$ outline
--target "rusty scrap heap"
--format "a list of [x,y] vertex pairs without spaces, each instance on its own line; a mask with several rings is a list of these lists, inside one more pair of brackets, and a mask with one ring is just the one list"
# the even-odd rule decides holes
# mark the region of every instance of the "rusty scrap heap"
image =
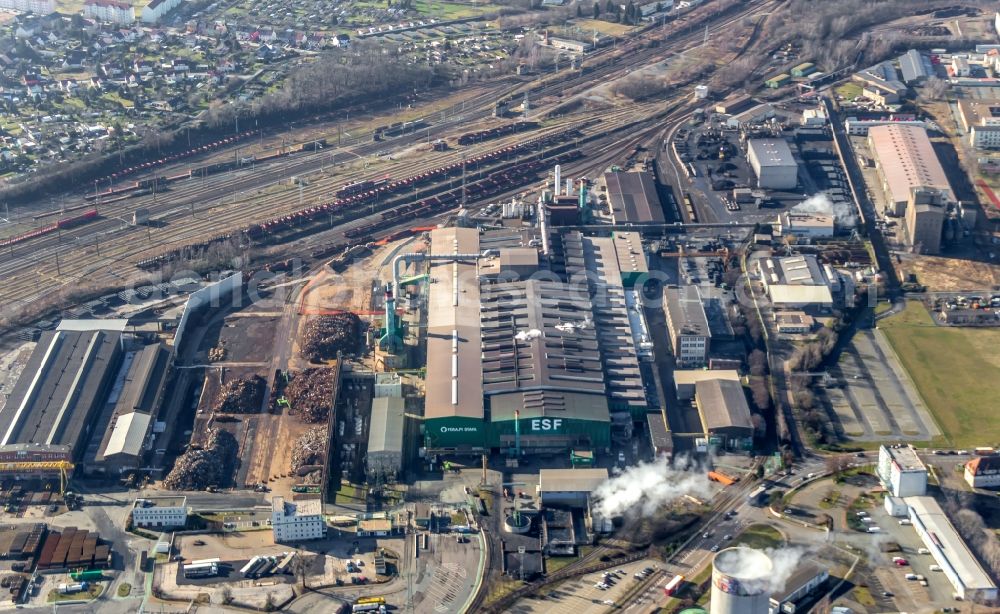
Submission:
[[241,378],[230,380],[222,385],[212,410],[219,413],[255,413],[260,411],[266,382],[263,378],[257,375],[246,378]]
[[361,320],[356,314],[345,312],[327,316],[316,317],[307,324],[302,345],[305,356],[312,362],[319,362],[336,358],[338,351],[348,354],[356,352],[359,344],[361,331]]
[[332,407],[334,383],[333,378],[333,369],[314,368],[295,373],[291,378],[286,388],[285,393],[293,411],[297,413],[305,422],[316,423],[326,420]]
[[218,486],[227,480],[232,462],[236,456],[238,445],[232,434],[220,429],[210,429],[205,447],[199,448],[190,448],[177,459],[172,470],[163,481],[163,486],[170,490],[202,490],[210,486]]
[[293,447],[291,465],[292,472],[298,474],[300,469],[313,466],[324,465],[327,449],[327,426],[318,426],[310,429],[298,438]]

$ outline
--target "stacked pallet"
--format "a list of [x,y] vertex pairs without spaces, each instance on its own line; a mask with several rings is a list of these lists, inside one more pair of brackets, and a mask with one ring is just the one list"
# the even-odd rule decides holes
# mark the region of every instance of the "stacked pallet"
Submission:
[[74,527],[67,527],[60,532],[50,531],[45,539],[38,559],[37,570],[81,569],[103,568],[108,566],[110,557],[110,545],[99,543],[99,535],[86,530],[80,530]]

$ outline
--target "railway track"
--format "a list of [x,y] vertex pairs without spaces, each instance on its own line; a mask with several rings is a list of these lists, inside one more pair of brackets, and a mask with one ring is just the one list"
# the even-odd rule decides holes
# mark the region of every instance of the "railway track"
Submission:
[[[114,219],[102,225],[92,225],[69,234],[64,241],[59,237],[32,244],[31,260],[0,262],[0,287],[7,304],[35,300],[55,291],[59,285],[80,280],[124,283],[135,277],[132,271],[121,269],[123,264],[147,252],[196,241],[208,233],[264,215],[294,211],[298,206],[323,197],[328,190],[326,182],[319,181],[291,194],[274,186],[290,175],[306,175],[324,171],[332,151],[322,150],[303,154],[293,159],[280,159],[251,177],[239,172],[209,179],[189,179],[184,186],[169,192],[123,202],[101,214]],[[700,33],[689,33],[676,39],[670,47],[640,47],[642,42],[662,36],[662,32],[648,30],[640,35],[633,52],[612,57],[613,49],[595,53],[592,59],[599,64],[588,71],[567,75],[537,89],[530,84],[499,89],[515,96],[524,89],[532,89],[536,96],[550,96],[560,92],[572,92],[656,58],[681,52],[675,46],[697,41]],[[337,151],[336,155],[362,157],[386,145],[410,146],[443,130],[457,127],[488,116],[497,97],[492,90],[478,99],[464,104],[465,112],[429,127],[426,132],[402,136],[388,143],[367,143],[347,152]],[[141,241],[142,229],[129,228],[122,222],[137,206],[151,209],[152,217],[168,225],[155,231],[145,228],[147,243]],[[772,1],[749,5],[713,28],[722,29],[754,11],[764,10]],[[346,173],[335,175],[337,181],[347,182],[371,177],[371,172],[349,166]],[[428,155],[417,167],[425,168],[441,160]],[[580,116],[566,115],[560,125],[580,120]],[[638,107],[633,107],[616,114],[639,114]],[[607,143],[604,148],[613,156],[617,150]],[[594,165],[602,160],[599,151]],[[49,283],[38,284],[39,277]]]

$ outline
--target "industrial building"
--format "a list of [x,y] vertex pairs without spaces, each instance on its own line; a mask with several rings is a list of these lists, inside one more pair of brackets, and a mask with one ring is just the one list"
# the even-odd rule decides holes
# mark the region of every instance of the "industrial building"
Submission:
[[938,254],[941,248],[946,219],[949,213],[950,193],[940,189],[930,188],[913,188],[905,210],[904,219],[905,243],[914,253],[931,254]]
[[799,239],[805,239],[828,238],[833,236],[835,232],[834,215],[795,212],[794,210],[782,213],[778,216],[776,227],[781,236],[794,236]]
[[933,66],[928,57],[925,56],[916,49],[912,49],[897,58],[902,76],[902,81],[908,85],[920,82],[934,74]]
[[734,547],[721,550],[713,557],[712,584],[710,602],[711,614],[768,614],[770,604],[769,587],[774,565],[770,558],[762,551],[745,547]]
[[680,401],[686,401],[693,400],[695,396],[697,383],[701,381],[711,380],[715,379],[739,382],[740,379],[738,371],[729,369],[714,369],[710,370],[700,369],[677,369],[673,374],[677,397]]
[[318,539],[322,539],[326,535],[325,524],[322,513],[322,503],[318,500],[306,500],[287,502],[283,496],[273,496],[272,501],[271,522],[274,543],[286,543]]
[[869,128],[868,144],[874,156],[886,204],[886,214],[898,217],[903,216],[913,188],[934,188],[945,192],[950,202],[954,201],[953,191],[924,128],[904,125],[886,125]]
[[800,255],[781,258],[763,258],[758,261],[758,270],[763,285],[775,309],[806,310],[824,312],[832,308],[834,299],[829,280],[814,255]]
[[935,499],[928,496],[915,496],[905,498],[911,522],[924,544],[953,586],[956,595],[961,599],[979,602],[992,602],[998,598],[998,590],[996,585],[967,546]]
[[57,330],[44,333],[38,343],[0,414],[0,445],[19,443],[62,444],[71,447],[75,459],[81,458],[103,401],[109,394],[122,359],[123,349],[122,333],[113,330],[68,331]]
[[369,476],[396,476],[402,469],[404,457],[404,435],[405,427],[404,400],[397,396],[375,397],[372,405],[366,461],[366,469]]
[[557,506],[583,508],[589,508],[592,494],[602,484],[609,479],[607,468],[576,468],[574,469],[540,469],[538,491],[542,506]]
[[711,332],[698,286],[685,286],[680,288],[668,287],[664,289],[664,306],[671,348],[678,366],[683,368],[700,367],[707,363],[711,339]]
[[906,86],[900,79],[898,73],[891,61],[885,61],[854,73],[851,79],[861,82],[863,95],[873,99],[878,104],[883,106],[897,103],[909,92]]
[[796,614],[797,610],[796,604],[806,598],[824,584],[829,578],[828,570],[816,563],[809,561],[802,561],[796,566],[796,570],[785,580],[783,588],[770,596],[770,613],[775,614]]
[[144,345],[140,338],[124,332],[127,326],[126,320],[63,320],[56,329],[43,334],[0,413],[0,446],[23,444],[67,447],[74,462],[88,472],[118,472],[136,466],[148,443],[154,415],[160,402],[171,353],[159,344]]
[[552,452],[579,447],[605,450],[610,444],[610,417],[600,350],[589,298],[577,289],[560,282],[532,280],[525,282],[501,283],[483,287],[481,295],[481,355],[482,385],[480,394],[485,395],[490,417],[488,446],[502,448]]
[[[431,255],[489,254],[455,261],[431,260],[428,267],[427,362],[424,444],[429,449],[472,453],[486,448],[520,454],[607,450],[613,434],[630,437],[636,422],[643,423],[648,406],[638,354],[648,329],[641,313],[633,314],[625,297],[626,288],[647,272],[640,237],[630,232],[592,239],[577,232],[554,233],[550,240],[552,254],[546,279],[528,279],[541,265],[537,249],[524,247],[526,241],[516,233],[448,227],[431,232]],[[526,269],[512,276],[517,266]]]
[[658,224],[666,223],[661,201],[651,174],[645,172],[611,172],[604,175],[605,182],[607,186],[607,195],[611,211],[613,224],[643,223]]
[[898,497],[909,497],[925,495],[927,485],[927,469],[919,458],[914,448],[910,445],[897,444],[889,446],[881,445],[879,451],[877,473],[883,485],[891,495]]
[[1000,487],[1000,456],[995,455],[977,457],[967,462],[964,467],[964,478],[969,485],[974,488],[995,488]]
[[783,139],[749,139],[747,147],[747,159],[757,178],[757,186],[764,189],[787,190],[794,189],[798,184],[798,165],[793,155],[788,142]]
[[732,449],[751,449],[754,428],[748,403],[741,383],[722,379],[713,379],[696,382],[695,402],[704,432],[709,444]]
[[132,510],[132,520],[135,527],[158,529],[170,529],[183,528],[187,522],[188,510],[185,496],[169,496],[167,497],[147,497],[135,499]]
[[113,474],[141,467],[141,456],[147,451],[154,420],[154,415],[162,399],[165,381],[167,376],[170,353],[162,344],[156,343],[126,353],[123,368],[125,376],[113,389],[106,407],[113,405],[110,421],[100,418],[99,425],[107,424],[92,463],[87,464],[87,472]]
[[373,395],[375,398],[384,397],[402,397],[402,379],[400,374],[395,372],[377,372],[375,375],[375,381]]

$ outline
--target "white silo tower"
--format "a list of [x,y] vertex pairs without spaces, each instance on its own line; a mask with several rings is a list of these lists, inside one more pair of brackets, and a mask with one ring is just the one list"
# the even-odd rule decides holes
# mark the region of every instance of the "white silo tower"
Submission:
[[771,559],[761,551],[744,547],[735,547],[722,550],[715,555],[713,562],[712,586],[710,608],[711,614],[768,614],[770,594],[768,584],[773,571],[773,565]]

